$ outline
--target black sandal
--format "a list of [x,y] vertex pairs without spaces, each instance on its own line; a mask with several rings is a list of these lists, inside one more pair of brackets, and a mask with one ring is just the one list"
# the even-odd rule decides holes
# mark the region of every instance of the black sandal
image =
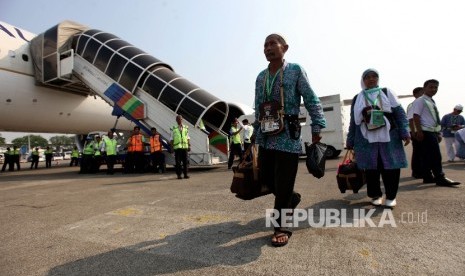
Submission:
[[[281,247],[287,245],[287,244],[289,240],[292,235],[292,232],[288,230],[282,229],[278,229],[280,230],[275,230],[272,240],[274,238],[277,240],[275,241],[271,240],[272,246],[277,247]],[[278,239],[283,237],[286,236],[287,236],[287,240],[284,242],[279,242]]]

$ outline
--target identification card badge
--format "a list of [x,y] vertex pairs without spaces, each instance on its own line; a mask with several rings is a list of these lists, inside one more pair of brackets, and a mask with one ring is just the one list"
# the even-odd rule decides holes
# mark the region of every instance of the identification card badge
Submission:
[[380,110],[371,110],[371,117],[370,124],[377,126],[384,126],[385,124],[384,116],[384,112]]

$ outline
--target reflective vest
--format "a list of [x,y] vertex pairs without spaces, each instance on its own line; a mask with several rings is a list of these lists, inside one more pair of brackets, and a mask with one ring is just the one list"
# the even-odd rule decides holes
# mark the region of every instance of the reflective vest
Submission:
[[80,157],[79,156],[79,151],[76,149],[77,150],[73,149],[71,155],[71,157],[76,158]]
[[155,135],[150,137],[150,142],[151,150],[152,154],[153,152],[157,152],[162,150],[162,148],[160,140],[160,135],[158,134]]
[[52,155],[53,153],[53,151],[51,150],[45,150],[44,154],[47,155]]
[[[240,132],[234,135],[232,135],[232,140],[233,144],[241,144],[241,141]],[[237,132],[240,129],[233,126],[230,131],[231,131],[231,133]]]
[[6,151],[4,153],[4,158],[5,158],[4,162],[7,163],[10,159],[11,154],[12,156],[12,151],[10,150]]
[[36,149],[36,151],[32,151],[32,155],[37,156],[39,155],[39,153]]
[[131,152],[142,152],[143,150],[143,135],[139,134],[137,135],[133,135],[129,138],[128,143],[129,143],[128,147],[128,151]]
[[105,137],[104,139],[105,145],[105,150],[107,155],[116,155],[117,141],[114,139],[110,139],[109,137]]
[[14,149],[11,154],[12,155],[18,155],[19,157],[20,153],[19,149]]
[[97,142],[97,140],[94,144],[95,148],[93,149],[95,150],[94,153],[95,156],[100,156],[101,154],[100,149],[101,151],[101,147],[103,143],[103,141]]
[[93,141],[92,141],[88,143],[84,146],[83,153],[85,155],[93,155],[94,152],[93,147],[93,143],[94,145]]
[[182,131],[180,131],[178,126],[174,126],[172,129],[173,137],[173,147],[175,150],[178,149],[188,149],[189,145],[187,137],[188,135],[188,126],[183,125]]

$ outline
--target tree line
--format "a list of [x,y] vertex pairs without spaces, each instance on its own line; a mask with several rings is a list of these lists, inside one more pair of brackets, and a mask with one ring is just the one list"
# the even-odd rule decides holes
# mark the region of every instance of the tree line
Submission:
[[[27,135],[25,136],[16,138],[11,141],[12,145],[15,146],[20,147],[24,145],[29,145],[33,148],[37,147],[44,148],[48,146],[59,148],[64,147],[62,148],[72,147],[75,143],[73,136],[59,135],[52,137],[48,140],[43,137],[39,135]],[[5,138],[0,135],[0,145],[2,146],[6,144]]]

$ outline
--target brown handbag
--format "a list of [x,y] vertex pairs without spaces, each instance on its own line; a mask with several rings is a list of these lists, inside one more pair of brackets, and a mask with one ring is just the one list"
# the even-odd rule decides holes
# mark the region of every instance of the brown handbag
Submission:
[[[234,173],[232,183],[230,189],[232,193],[236,194],[236,198],[237,197],[244,200],[248,200],[256,198],[265,195],[272,193],[267,186],[260,181],[259,173],[258,158],[258,149],[256,145],[252,144],[245,153],[243,157],[243,161],[236,166],[232,168]],[[252,153],[252,161],[246,161],[247,157]]]

